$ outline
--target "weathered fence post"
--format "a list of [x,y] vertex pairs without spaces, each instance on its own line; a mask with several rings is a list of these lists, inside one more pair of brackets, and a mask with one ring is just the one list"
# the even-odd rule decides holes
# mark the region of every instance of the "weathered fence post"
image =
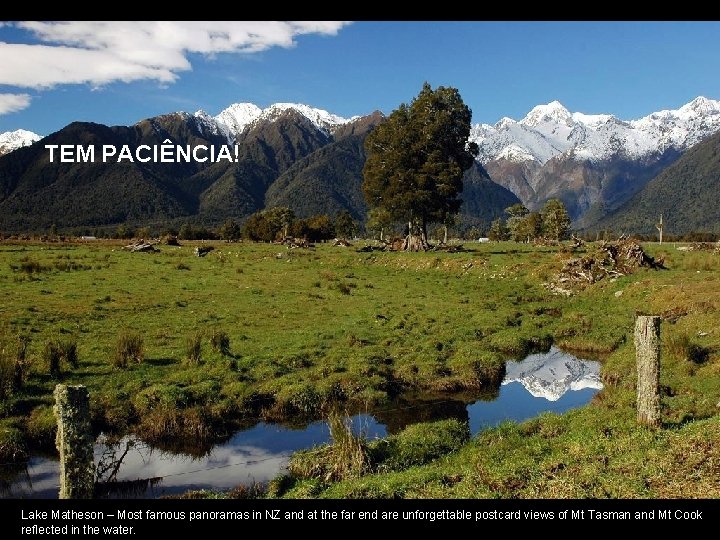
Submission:
[[636,320],[634,339],[636,351],[637,377],[637,419],[639,423],[659,428],[661,422],[660,411],[659,379],[660,371],[660,327],[661,319],[657,316],[638,316]]
[[60,455],[60,499],[75,499],[92,498],[94,494],[94,469],[93,440],[90,423],[89,398],[88,389],[84,386],[70,386],[58,384],[54,390],[55,402],[54,412],[57,420],[56,446]]

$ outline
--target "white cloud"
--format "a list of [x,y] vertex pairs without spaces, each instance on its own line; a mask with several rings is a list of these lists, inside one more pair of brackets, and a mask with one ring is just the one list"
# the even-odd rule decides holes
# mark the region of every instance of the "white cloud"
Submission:
[[28,107],[32,98],[27,94],[12,94],[6,93],[4,94],[0,94],[0,115],[19,111]]
[[340,21],[300,22],[265,21],[261,22],[240,21],[234,22],[181,22],[161,21],[139,22],[80,22],[22,22],[15,25],[32,33],[43,44],[25,44],[0,42],[0,84],[29,88],[49,88],[59,84],[71,84],[86,83],[100,85],[115,81],[127,82],[146,79],[167,83],[176,81],[179,72],[192,69],[187,53],[210,55],[218,53],[254,53],[278,46],[286,48],[296,46],[295,37],[304,34],[336,35],[340,29],[348,23]]

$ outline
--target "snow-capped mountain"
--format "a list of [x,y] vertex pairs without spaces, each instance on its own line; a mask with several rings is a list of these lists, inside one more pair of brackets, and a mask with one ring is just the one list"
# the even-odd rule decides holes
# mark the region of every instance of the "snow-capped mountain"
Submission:
[[506,374],[503,385],[519,381],[534,397],[541,397],[551,401],[556,401],[568,391],[575,391],[587,388],[602,389],[603,385],[600,378],[600,364],[595,361],[580,360],[569,354],[562,351],[555,347],[551,347],[550,352],[531,355],[519,362],[509,361],[506,365]]
[[703,97],[698,97],[676,110],[663,110],[636,120],[625,121],[608,114],[591,115],[569,111],[558,101],[536,106],[520,121],[505,117],[494,125],[478,124],[472,127],[471,137],[480,147],[479,161],[485,163],[497,159],[516,161],[535,161],[541,165],[553,158],[564,154],[577,160],[602,161],[617,155],[627,158],[638,159],[665,152],[669,148],[684,150],[720,129],[720,102]]
[[288,110],[294,110],[307,118],[319,129],[327,134],[331,133],[338,127],[359,118],[355,116],[349,119],[332,114],[325,110],[314,108],[304,104],[286,103],[277,103],[263,109],[251,103],[234,103],[213,118],[203,111],[196,112],[195,116],[201,119],[204,124],[211,125],[212,121],[225,136],[229,140],[233,140],[247,128],[263,120],[272,121]]
[[35,133],[21,129],[13,131],[9,132],[0,133],[0,156],[11,152],[21,147],[28,146],[42,138]]
[[565,204],[576,227],[591,227],[606,215],[616,209],[641,189],[649,181],[677,159],[687,149],[720,130],[720,101],[699,97],[676,110],[660,111],[636,120],[625,121],[608,114],[572,113],[557,101],[535,107],[519,122],[505,116],[494,125],[478,124],[471,128],[471,137],[480,147],[478,159],[485,167],[493,180],[510,190],[531,210],[538,210],[549,198],[560,198]]

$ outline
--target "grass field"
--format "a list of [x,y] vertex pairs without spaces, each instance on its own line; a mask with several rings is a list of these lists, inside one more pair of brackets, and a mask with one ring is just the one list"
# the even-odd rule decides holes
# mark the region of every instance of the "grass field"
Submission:
[[[720,496],[720,287],[718,269],[720,255],[712,252],[679,252],[671,245],[645,245],[652,255],[664,254],[668,270],[641,270],[630,276],[602,281],[571,297],[552,295],[543,285],[571,255],[556,247],[534,247],[511,243],[473,244],[469,251],[458,253],[368,253],[324,244],[312,251],[265,244],[215,244],[216,249],[203,258],[194,257],[192,242],[180,247],[161,246],[161,253],[128,253],[118,244],[4,244],[0,244],[0,331],[3,381],[6,387],[23,338],[28,344],[24,387],[6,391],[0,410],[0,459],[21,459],[36,447],[53,448],[52,388],[58,382],[86,384],[90,390],[94,425],[97,430],[134,431],[155,444],[181,448],[189,438],[208,445],[258,417],[288,422],[320,417],[336,402],[349,408],[382,402],[403,391],[453,392],[495,389],[503,375],[504,360],[555,345],[604,358],[603,377],[606,387],[589,407],[560,416],[547,415],[520,425],[508,424],[484,433],[439,458],[436,451],[425,461],[389,460],[393,467],[366,468],[361,476],[349,479],[293,478],[280,481],[273,494],[291,496],[404,496],[408,497],[525,496]],[[656,431],[635,427],[632,331],[636,313],[663,314],[663,430]],[[130,332],[142,336],[144,361],[121,368],[113,364],[119,337]],[[61,375],[50,374],[48,342],[77,343],[77,366],[61,362]],[[210,345],[225,333],[229,339],[229,350]]]

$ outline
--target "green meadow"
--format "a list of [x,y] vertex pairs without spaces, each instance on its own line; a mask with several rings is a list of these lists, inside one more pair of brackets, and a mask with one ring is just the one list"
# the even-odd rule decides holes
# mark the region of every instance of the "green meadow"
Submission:
[[[315,451],[314,460],[357,459],[358,466],[342,466],[331,475],[326,468],[305,466],[301,453],[288,474],[272,483],[266,495],[300,497],[720,497],[720,254],[710,251],[678,252],[673,244],[643,246],[653,256],[664,256],[667,270],[640,269],[630,275],[603,280],[569,297],[553,294],[545,285],[574,253],[567,248],[506,243],[466,244],[463,252],[391,253],[320,244],[314,249],[288,249],[283,245],[216,242],[207,257],[193,256],[194,242],[160,247],[160,253],[129,253],[118,243],[4,243],[0,244],[0,461],[23,460],[32,452],[53,450],[52,389],[59,382],[89,387],[94,430],[119,434],[133,432],[157,446],[200,453],[238,429],[262,419],[291,424],[386,403],[404,392],[493,394],[504,376],[504,361],[555,345],[583,356],[601,358],[604,387],[589,406],[561,415],[548,414],[521,424],[507,423],[470,439],[457,425],[417,425],[380,443],[354,440]],[[639,313],[662,315],[662,429],[653,430],[635,425],[633,324]],[[141,342],[140,353],[123,364],[118,360],[118,343],[129,336]]]

